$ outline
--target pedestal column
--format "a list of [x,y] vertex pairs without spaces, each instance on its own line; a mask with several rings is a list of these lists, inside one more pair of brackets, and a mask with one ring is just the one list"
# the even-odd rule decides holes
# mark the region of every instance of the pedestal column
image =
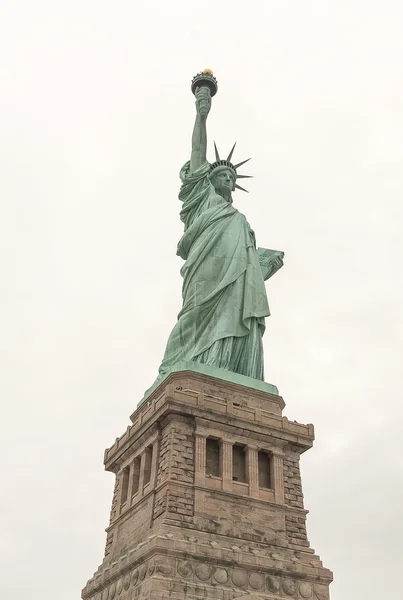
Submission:
[[198,432],[196,432],[195,435],[195,483],[198,485],[205,485],[206,460],[206,435]]
[[226,439],[221,439],[221,468],[222,476],[223,490],[232,491],[233,473],[233,449],[232,451],[233,441]]
[[259,498],[259,479],[258,456],[258,446],[248,445],[246,450],[247,454],[247,470],[249,485],[249,495],[252,497]]
[[140,473],[139,482],[138,497],[139,499],[143,496],[144,492],[144,478],[145,458],[145,450],[141,453],[140,458]]

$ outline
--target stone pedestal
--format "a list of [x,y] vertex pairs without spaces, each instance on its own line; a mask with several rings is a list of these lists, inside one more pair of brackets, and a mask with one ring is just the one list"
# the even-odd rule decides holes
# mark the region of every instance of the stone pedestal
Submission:
[[83,600],[127,600],[148,598],[152,600],[273,600],[283,598],[328,600],[332,573],[324,567],[307,539],[299,463],[300,455],[312,446],[314,435],[313,426],[291,422],[281,414],[285,403],[278,395],[194,371],[170,373],[131,416],[132,424],[113,446],[105,451],[105,468],[117,474],[103,562],[82,592]]

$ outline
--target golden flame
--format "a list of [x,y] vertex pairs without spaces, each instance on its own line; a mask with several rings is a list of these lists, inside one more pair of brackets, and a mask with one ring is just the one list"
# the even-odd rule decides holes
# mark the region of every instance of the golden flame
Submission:
[[207,68],[203,70],[202,73],[202,74],[213,75],[213,71],[211,69]]

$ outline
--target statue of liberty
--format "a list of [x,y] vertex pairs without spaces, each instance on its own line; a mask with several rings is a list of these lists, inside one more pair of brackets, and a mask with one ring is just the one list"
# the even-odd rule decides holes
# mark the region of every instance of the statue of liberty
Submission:
[[182,184],[179,195],[182,205],[180,217],[184,225],[184,233],[178,244],[177,253],[185,262],[181,270],[183,281],[182,293],[183,305],[176,324],[169,337],[165,353],[159,372],[159,380],[180,362],[191,361],[224,369],[260,380],[264,380],[264,368],[262,339],[265,329],[265,318],[270,315],[264,282],[282,266],[284,253],[256,247],[255,236],[246,218],[233,206],[232,193],[237,189],[244,189],[236,182],[247,175],[239,175],[237,169],[247,161],[236,164],[231,163],[235,144],[226,159],[221,159],[215,145],[215,162],[210,164],[207,160],[207,133],[206,124],[213,97],[217,90],[217,81],[210,70],[205,70],[193,79],[192,88],[196,98],[196,116],[192,139],[191,158],[181,169],[180,176]]

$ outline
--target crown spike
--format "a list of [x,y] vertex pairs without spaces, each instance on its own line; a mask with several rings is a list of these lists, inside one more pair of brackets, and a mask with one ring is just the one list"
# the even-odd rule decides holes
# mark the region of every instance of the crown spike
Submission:
[[241,166],[250,160],[252,159],[250,158],[247,159],[235,165],[234,166],[235,169],[239,168]]
[[243,175],[237,175],[237,179],[242,178],[252,178],[255,176]]
[[239,185],[237,184],[235,184],[235,188],[239,189],[245,192],[249,193],[248,190],[247,190]]
[[220,161],[220,158],[217,147],[215,142],[214,141],[214,145],[216,160],[217,162]]
[[227,162],[228,160],[230,163],[235,147],[237,142],[235,142],[227,158]]

